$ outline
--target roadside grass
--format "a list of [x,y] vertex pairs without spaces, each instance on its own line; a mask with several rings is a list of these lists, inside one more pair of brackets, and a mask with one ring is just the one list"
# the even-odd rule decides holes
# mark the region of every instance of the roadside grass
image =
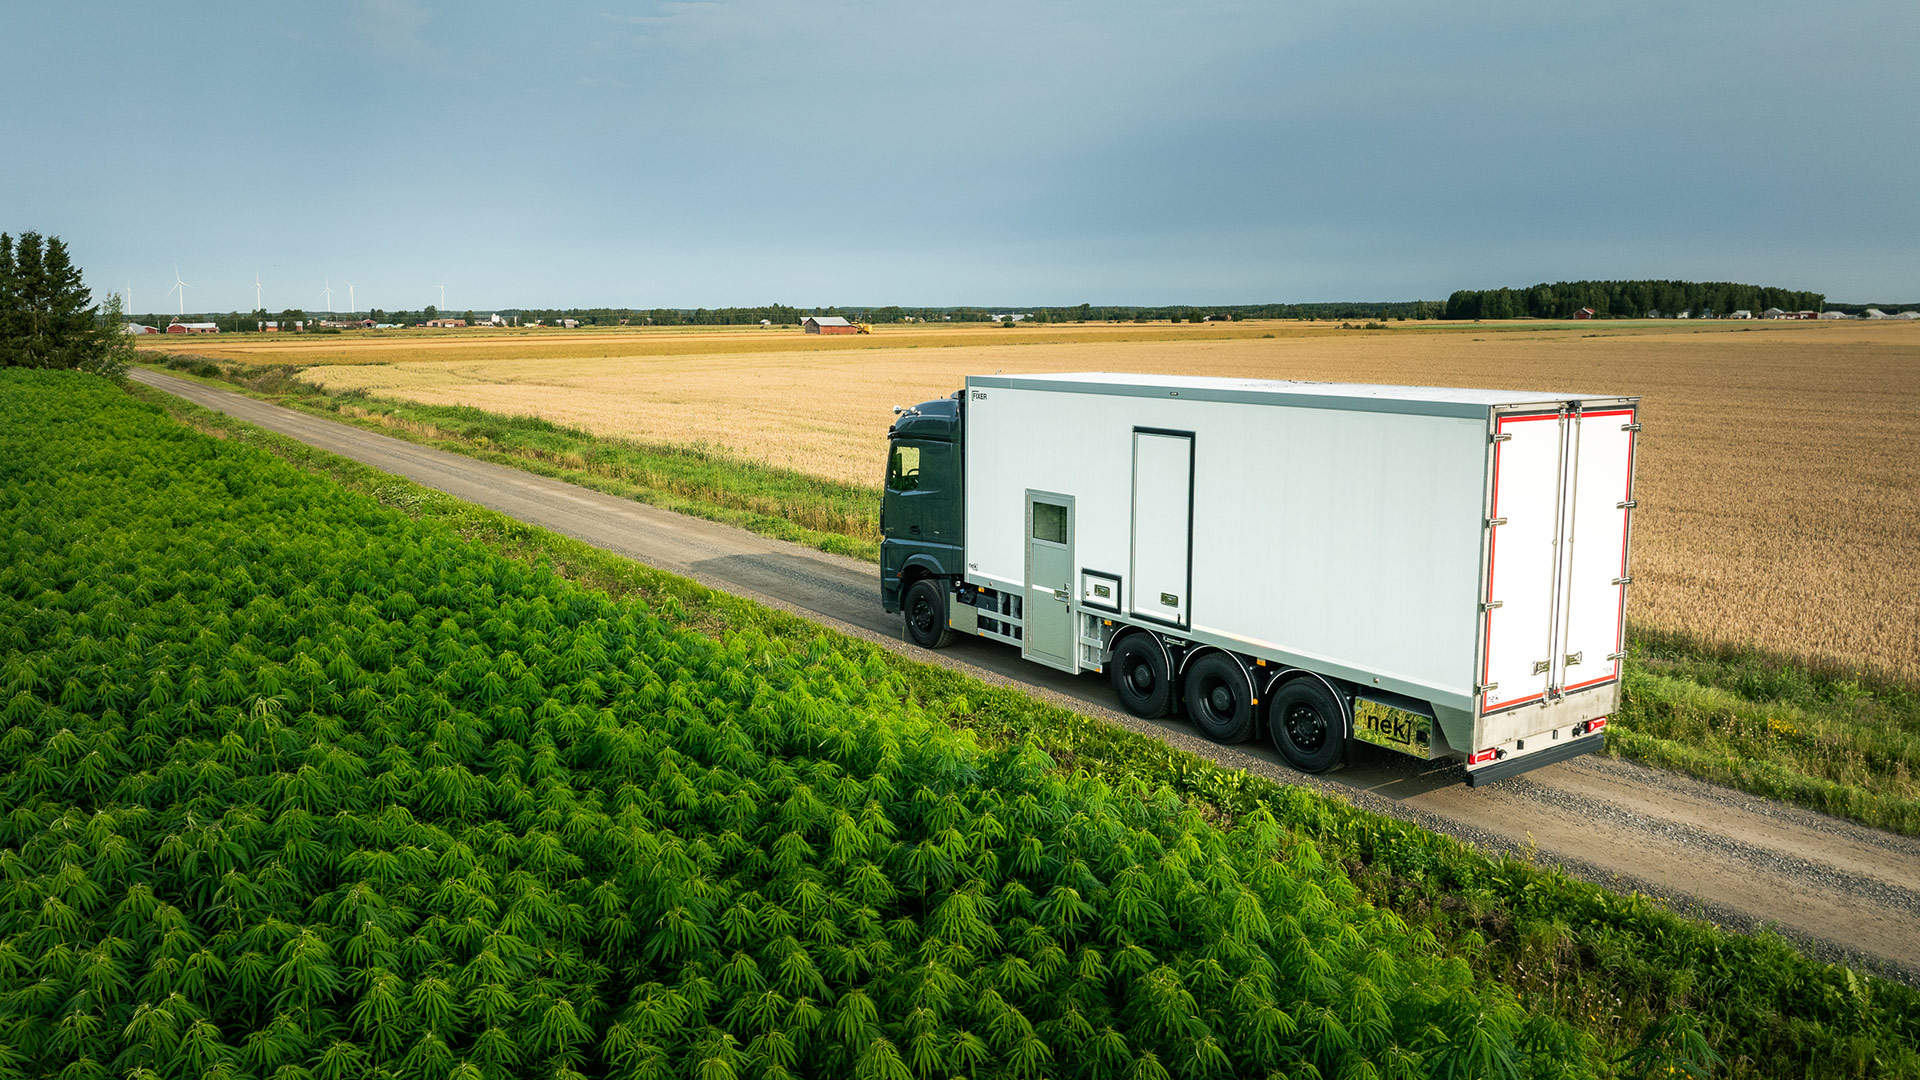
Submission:
[[879,527],[877,490],[742,460],[709,450],[606,438],[530,416],[508,416],[463,406],[431,406],[377,398],[355,392],[332,394],[292,377],[294,368],[227,365],[194,357],[172,357],[161,369],[238,387],[279,404],[427,445],[557,478],[680,513],[734,525],[764,535],[867,561],[878,560]]
[[1609,751],[1747,791],[1800,804],[1902,834],[1920,836],[1920,691],[1897,680],[1758,650],[1714,647],[1683,635],[1634,630],[1621,715],[1610,729]]
[[1018,742],[1046,752],[1063,772],[1087,772],[1119,787],[1169,788],[1207,818],[1225,826],[1262,807],[1338,861],[1371,901],[1433,936],[1434,946],[1482,977],[1500,981],[1535,1008],[1552,1013],[1594,1040],[1597,1055],[1622,1067],[1621,1075],[1685,1075],[1684,1035],[1696,1025],[1726,1061],[1724,1075],[1739,1077],[1920,1076],[1920,990],[1809,958],[1774,933],[1739,934],[1675,914],[1653,897],[1619,894],[1519,858],[1490,858],[1451,838],[1355,808],[1343,800],[1222,768],[1146,737],[944,668],[927,664],[529,525],[145,387],[129,390],[198,430],[248,443],[417,517],[438,521],[468,539],[613,595],[641,599],[662,617],[715,636],[749,630],[805,643],[818,641],[862,664],[877,662],[900,674],[921,707],[990,745]]
[[[1745,791],[1787,801],[1905,835],[1920,835],[1920,690],[1893,677],[1777,654],[1715,646],[1687,636],[1631,626],[1622,709],[1610,725],[1607,752]],[[296,378],[292,367],[239,366],[192,357],[170,357],[162,369],[235,388],[301,411],[528,471],[850,557],[878,561],[878,488],[833,482],[701,450],[605,438],[532,417],[509,417],[467,407],[423,405],[349,393],[329,393]]]

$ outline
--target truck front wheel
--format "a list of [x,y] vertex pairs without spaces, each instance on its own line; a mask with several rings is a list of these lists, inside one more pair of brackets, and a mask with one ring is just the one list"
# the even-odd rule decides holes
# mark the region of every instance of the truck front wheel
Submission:
[[1110,677],[1117,696],[1125,709],[1136,716],[1149,719],[1163,717],[1172,709],[1174,702],[1174,675],[1165,647],[1147,632],[1136,632],[1125,637],[1115,646],[1109,667]]
[[902,604],[907,637],[916,644],[929,649],[943,648],[952,642],[953,634],[949,624],[947,591],[939,580],[922,577],[907,588]]
[[1326,771],[1342,759],[1346,741],[1343,715],[1338,701],[1319,680],[1311,677],[1294,678],[1271,695],[1268,704],[1267,722],[1275,748],[1294,767],[1304,772],[1315,773]]

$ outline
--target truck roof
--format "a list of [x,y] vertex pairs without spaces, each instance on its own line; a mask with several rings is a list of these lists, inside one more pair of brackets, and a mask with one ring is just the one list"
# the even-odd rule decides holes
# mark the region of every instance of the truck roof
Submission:
[[1391,385],[1104,372],[1079,372],[1013,375],[967,376],[968,388],[1004,388],[1124,396],[1178,396],[1192,399],[1366,411],[1478,417],[1499,406],[1633,400],[1629,395]]

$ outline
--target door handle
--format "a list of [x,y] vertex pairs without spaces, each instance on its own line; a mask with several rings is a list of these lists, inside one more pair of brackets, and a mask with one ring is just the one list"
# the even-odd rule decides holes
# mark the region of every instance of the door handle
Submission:
[[1069,595],[1067,589],[1053,589],[1054,598],[1064,601],[1069,600]]

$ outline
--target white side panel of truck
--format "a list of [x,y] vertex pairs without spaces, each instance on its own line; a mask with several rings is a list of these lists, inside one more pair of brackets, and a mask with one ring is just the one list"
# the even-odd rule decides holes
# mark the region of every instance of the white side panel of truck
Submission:
[[[1076,571],[1118,577],[1118,611],[1153,614],[1163,592],[1175,596],[1190,633],[1421,698],[1470,709],[1476,658],[1488,420],[1480,418],[989,386],[970,389],[967,405],[966,514],[967,580],[1004,589],[1024,587],[1024,491],[1053,491],[1075,496]],[[1135,549],[1135,431],[1192,432],[1191,588],[1147,579],[1179,561],[1141,557]],[[1178,472],[1174,448],[1150,442],[1155,469]],[[1185,507],[1167,506],[1153,527],[1185,524]],[[1161,487],[1162,499],[1176,499],[1173,485]]]
[[1322,671],[1326,661],[1382,678],[1381,686],[1417,685],[1469,707],[1477,643],[1475,637],[1488,446],[1486,420],[1383,413],[1272,407],[1249,411],[1242,424],[1210,424],[1197,439],[1194,626],[1252,646],[1285,651]]

